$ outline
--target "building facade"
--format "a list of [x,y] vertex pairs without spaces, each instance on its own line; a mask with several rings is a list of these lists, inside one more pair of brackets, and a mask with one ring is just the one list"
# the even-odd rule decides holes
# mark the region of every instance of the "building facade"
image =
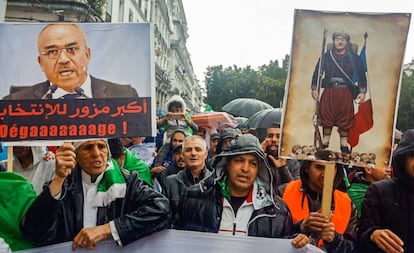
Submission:
[[188,36],[186,18],[181,0],[40,0],[32,1],[10,0],[0,0],[7,4],[4,20],[8,22],[98,22],[131,23],[149,22],[153,25],[154,33],[154,53],[156,96],[157,107],[165,109],[165,102],[173,95],[180,95],[186,102],[190,113],[199,112],[203,106],[203,99],[199,83],[194,73],[189,53],[186,46]]

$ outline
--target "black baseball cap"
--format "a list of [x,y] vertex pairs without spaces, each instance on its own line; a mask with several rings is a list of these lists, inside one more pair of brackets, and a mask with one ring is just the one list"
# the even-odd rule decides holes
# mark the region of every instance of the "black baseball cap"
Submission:
[[173,148],[173,153],[181,153],[182,149],[182,144],[180,144],[176,146]]
[[211,134],[210,139],[212,140],[217,139],[221,138],[220,137],[219,133],[215,133]]

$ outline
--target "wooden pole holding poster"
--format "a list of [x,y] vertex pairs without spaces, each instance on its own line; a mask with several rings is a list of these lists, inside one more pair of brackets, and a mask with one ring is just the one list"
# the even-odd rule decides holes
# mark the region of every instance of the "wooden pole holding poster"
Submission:
[[335,163],[331,162],[326,162],[324,173],[324,182],[322,196],[321,209],[321,213],[327,216],[328,217],[330,217],[331,211],[331,206],[333,189],[333,185],[336,172],[335,165]]
[[7,146],[7,171],[9,172],[13,172],[13,146]]

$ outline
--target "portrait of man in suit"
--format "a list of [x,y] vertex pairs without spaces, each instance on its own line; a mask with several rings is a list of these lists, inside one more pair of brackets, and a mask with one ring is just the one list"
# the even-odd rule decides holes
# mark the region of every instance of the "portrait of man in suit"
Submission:
[[138,97],[138,93],[135,88],[128,84],[119,84],[97,78],[93,76],[88,72],[88,68],[91,58],[91,50],[88,46],[86,36],[83,30],[76,24],[68,24],[57,23],[48,25],[41,30],[38,36],[37,43],[38,54],[37,61],[47,80],[43,82],[28,86],[11,86],[9,94],[2,99],[48,99],[71,98],[110,98],[133,97]]

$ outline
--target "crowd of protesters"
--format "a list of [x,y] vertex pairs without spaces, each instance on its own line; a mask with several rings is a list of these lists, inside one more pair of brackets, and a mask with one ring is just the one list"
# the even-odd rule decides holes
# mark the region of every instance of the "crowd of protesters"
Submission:
[[[279,123],[275,122],[268,127],[265,139],[260,143],[254,132],[246,133],[236,128],[225,128],[212,132],[198,127],[185,112],[185,102],[175,95],[168,105],[168,113],[158,120],[159,131],[151,164],[135,151],[144,141],[142,137],[138,142],[125,138],[86,140],[63,144],[54,152],[48,152],[46,147],[14,147],[13,172],[6,172],[7,160],[0,163],[1,204],[0,209],[4,215],[0,216],[0,249],[10,247],[12,251],[71,241],[73,249],[79,248],[96,249],[102,240],[112,239],[120,246],[124,246],[142,237],[163,229],[175,229],[216,233],[237,236],[251,236],[290,239],[293,247],[298,248],[311,244],[326,252],[414,252],[414,212],[414,130],[410,130],[399,136],[392,160],[392,175],[389,166],[377,165],[352,169],[353,175],[343,175],[350,170],[340,163],[335,163],[335,177],[332,195],[331,215],[322,215],[321,208],[325,162],[336,161],[336,153],[325,149],[315,152],[315,161],[287,159],[278,156],[281,131]],[[17,209],[18,215],[11,215]],[[6,200],[14,199],[5,205]]]

